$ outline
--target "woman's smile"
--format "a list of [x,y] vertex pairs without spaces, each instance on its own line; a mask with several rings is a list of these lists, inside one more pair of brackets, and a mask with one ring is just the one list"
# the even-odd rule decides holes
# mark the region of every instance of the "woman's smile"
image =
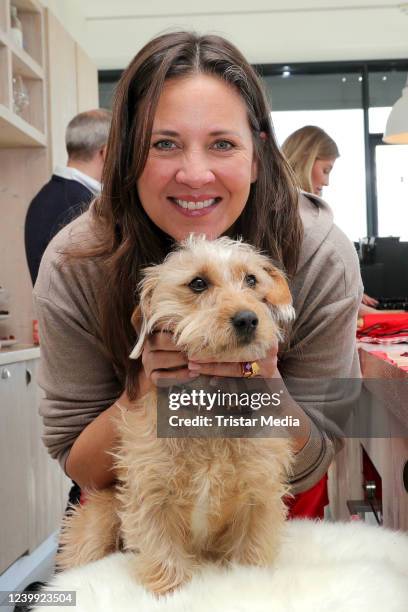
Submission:
[[169,197],[168,199],[170,203],[176,205],[176,208],[181,214],[189,216],[202,216],[211,213],[214,209],[223,199],[219,197],[205,194],[201,196],[191,195],[182,195],[175,197]]

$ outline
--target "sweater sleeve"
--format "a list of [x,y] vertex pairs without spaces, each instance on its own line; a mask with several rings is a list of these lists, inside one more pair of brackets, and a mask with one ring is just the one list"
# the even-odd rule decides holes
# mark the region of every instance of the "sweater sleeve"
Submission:
[[122,391],[110,361],[106,358],[96,337],[76,320],[72,313],[64,310],[48,299],[36,296],[35,303],[40,332],[41,352],[39,383],[45,393],[40,406],[40,413],[43,419],[43,441],[51,456],[58,460],[64,471],[66,460],[72,445],[83,429],[105,409],[114,403]]
[[[92,260],[76,261],[69,265],[61,265],[60,252],[68,242],[70,226],[66,227],[48,246],[41,263],[39,274],[34,290],[34,306],[39,326],[41,356],[39,374],[39,383],[44,392],[39,411],[43,420],[43,441],[51,456],[58,460],[64,471],[66,460],[72,445],[83,429],[120,396],[123,386],[104,347],[99,330],[98,300],[102,271]],[[78,220],[73,224],[82,225],[84,220]]]
[[[319,481],[327,471],[336,451],[342,447],[342,441],[326,428],[323,420],[315,417],[323,413],[328,416],[342,408],[342,401],[347,402],[347,398],[328,396],[323,392],[319,394],[319,389],[325,388],[324,381],[341,378],[345,379],[360,378],[360,372],[356,347],[356,334],[357,314],[362,295],[362,286],[357,256],[352,244],[334,225],[327,238],[310,261],[306,263],[296,276],[292,288],[295,309],[298,314],[288,344],[283,348],[280,358],[279,370],[293,398],[310,418],[312,423],[309,440],[296,457],[295,467],[291,478],[292,492],[297,493],[307,490]],[[293,393],[289,382],[291,380],[306,380],[304,385],[295,384]],[[312,383],[317,392],[308,393]]]

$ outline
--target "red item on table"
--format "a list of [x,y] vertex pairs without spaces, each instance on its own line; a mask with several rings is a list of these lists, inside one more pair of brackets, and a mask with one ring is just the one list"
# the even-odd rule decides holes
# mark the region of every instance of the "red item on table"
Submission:
[[376,338],[388,338],[392,339],[400,337],[406,337],[408,334],[408,313],[390,313],[376,314],[372,314],[364,315],[360,320],[361,322],[357,330],[357,338],[369,337]]

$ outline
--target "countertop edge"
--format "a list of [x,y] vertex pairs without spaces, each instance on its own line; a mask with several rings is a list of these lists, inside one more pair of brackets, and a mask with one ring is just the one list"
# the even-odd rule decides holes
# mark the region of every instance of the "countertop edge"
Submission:
[[34,359],[40,358],[40,347],[33,345],[16,345],[9,348],[0,349],[0,365],[4,365]]

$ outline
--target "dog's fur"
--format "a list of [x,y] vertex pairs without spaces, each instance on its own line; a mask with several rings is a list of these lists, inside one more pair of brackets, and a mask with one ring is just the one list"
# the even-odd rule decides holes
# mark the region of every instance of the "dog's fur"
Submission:
[[[268,565],[277,552],[286,512],[282,498],[288,490],[286,482],[292,459],[289,438],[186,438],[158,439],[156,435],[157,396],[154,390],[140,400],[134,410],[124,411],[116,422],[120,441],[114,456],[118,482],[110,489],[86,493],[86,504],[72,510],[72,515],[64,519],[57,564],[62,570],[98,559],[117,549],[119,537],[125,550],[134,551],[132,562],[137,579],[147,588],[156,593],[163,593],[173,589],[190,579],[195,569],[205,561],[228,562],[255,565]],[[293,316],[290,293],[283,274],[264,256],[246,244],[226,238],[211,241],[192,236],[161,264],[147,269],[141,287],[141,301],[133,316],[134,324],[141,326],[139,339],[131,357],[140,357],[146,335],[158,328],[172,330],[176,345],[188,354],[220,361],[251,361],[264,358]],[[245,310],[255,313],[259,322],[254,335],[245,341],[231,323],[234,315]],[[197,277],[207,280],[208,288],[200,293],[195,292],[189,283]]]

